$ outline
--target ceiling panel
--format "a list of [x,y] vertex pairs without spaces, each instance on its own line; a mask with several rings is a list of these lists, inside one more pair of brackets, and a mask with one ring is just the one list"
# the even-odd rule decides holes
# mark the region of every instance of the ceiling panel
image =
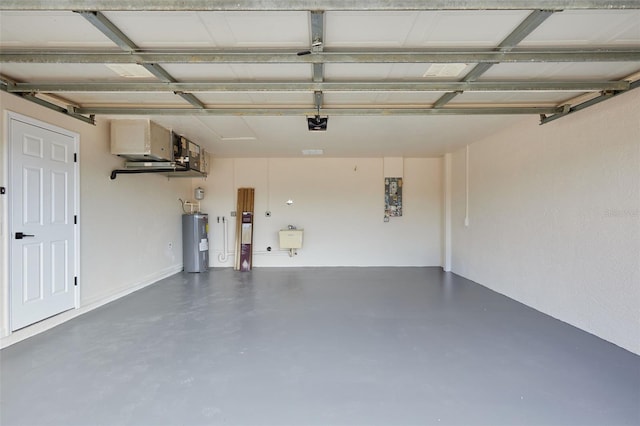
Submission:
[[497,46],[531,12],[527,11],[484,11],[480,14],[476,11],[442,11],[438,12],[422,12],[418,13],[413,27],[404,43],[404,47],[469,47],[476,48]]
[[251,92],[250,96],[254,103],[258,105],[264,105],[288,107],[314,107],[314,100],[313,93],[295,92]]
[[174,47],[209,48],[217,46],[211,35],[200,19],[198,13],[193,12],[104,12],[105,16],[139,47],[144,48]]
[[460,69],[457,75],[441,76],[432,76],[425,77],[425,73],[429,72],[433,64],[429,63],[405,63],[403,64],[393,64],[388,74],[389,79],[399,80],[430,81],[434,81],[451,80],[456,81],[464,76],[473,69],[476,64],[474,63],[470,63]]
[[254,105],[291,107],[296,106],[313,107],[313,93],[285,92],[199,92],[195,94],[205,105],[218,106],[231,106],[236,105],[245,107]]
[[324,76],[327,81],[338,80],[359,80],[363,81],[368,80],[383,80],[388,78],[394,65],[392,64],[353,64],[333,63],[324,65]]
[[311,65],[305,64],[233,64],[231,67],[238,77],[245,80],[270,80],[274,81],[291,80],[307,80],[311,78],[312,73],[312,69]]
[[104,14],[140,47],[147,48],[172,47],[202,48],[207,47],[229,48],[238,47],[307,47],[310,41],[309,28],[309,18],[305,12],[263,12],[250,14],[238,12],[112,12]]
[[[306,47],[310,45],[310,23],[308,13],[304,11],[294,12],[262,12],[249,14],[240,12],[226,12],[221,14],[207,13],[202,15],[203,21],[214,34],[219,39],[224,41],[224,46],[251,47],[273,47],[277,48]],[[218,24],[220,16],[224,19],[228,30]]]
[[346,93],[340,92],[324,92],[324,107],[355,105],[376,105],[378,94],[375,92],[350,92]]
[[92,106],[96,107],[101,106],[128,105],[127,106],[141,105],[145,106],[156,105],[170,107],[185,107],[190,105],[180,97],[170,92],[155,92],[151,93],[145,92],[125,93],[127,94],[108,92],[95,93],[77,92],[67,92],[60,95],[83,106]]
[[187,82],[194,81],[223,81],[227,80],[231,81],[235,81],[239,79],[238,75],[233,68],[233,64],[161,64],[162,67],[172,76],[179,81]]
[[73,12],[24,12],[2,11],[0,15],[0,47],[5,48],[67,47],[80,48],[91,47],[112,48],[116,47],[114,43],[97,30],[81,16]]
[[561,104],[565,101],[577,97],[584,92],[563,92],[559,93],[541,92],[531,92],[466,92],[455,97],[448,105],[460,107],[471,104],[486,104],[521,105],[554,106]]
[[627,62],[615,63],[610,62],[608,63],[542,63],[528,64],[524,63],[498,64],[490,68],[478,81],[517,80],[536,80],[540,81],[551,80],[560,80],[564,79],[573,80],[615,80],[624,78],[636,72],[640,71],[640,62]]
[[225,105],[226,106],[238,106],[247,107],[253,105],[254,102],[249,93],[243,92],[198,92],[196,94],[198,99],[208,106],[212,106],[212,107]]
[[413,105],[428,106],[435,102],[438,98],[444,94],[443,92],[347,92],[325,92],[324,97],[324,103],[326,107],[334,106],[361,105],[371,106],[374,105]]
[[[158,81],[152,76],[145,78],[126,78],[104,64],[39,64],[17,63],[0,63],[0,73],[18,81],[27,82],[31,81],[46,82],[56,81],[65,82],[99,81],[116,82],[125,82]],[[145,70],[141,67],[133,64],[131,66]]]
[[535,31],[519,44],[523,47],[550,46],[612,46],[623,47],[629,45],[637,46],[640,42],[640,11],[636,10],[623,11],[619,10],[589,10],[579,11],[574,10],[555,13],[550,17]]
[[226,116],[222,117],[210,116],[205,116],[201,117],[198,117],[198,120],[217,136],[219,141],[225,143],[235,141],[253,141],[258,139],[255,132],[253,130],[247,123],[245,117]]
[[192,81],[238,81],[242,80],[273,81],[308,81],[312,76],[312,66],[309,64],[162,64],[163,68],[179,81],[187,82]]
[[433,76],[425,77],[425,74],[433,64],[429,63],[356,63],[352,64],[338,63],[333,63],[325,65],[324,77],[328,81],[381,80],[393,80],[434,81],[451,80],[456,81],[468,73],[476,64],[472,63],[468,64],[459,70],[458,74],[454,76]]
[[342,47],[402,47],[418,16],[418,12],[326,12],[325,23],[325,34],[324,41],[327,48]]

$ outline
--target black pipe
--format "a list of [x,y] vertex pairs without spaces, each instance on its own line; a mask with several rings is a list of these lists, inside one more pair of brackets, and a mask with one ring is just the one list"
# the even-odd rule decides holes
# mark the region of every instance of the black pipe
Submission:
[[111,174],[110,179],[115,180],[118,174],[138,174],[153,173],[157,173],[176,172],[177,170],[173,168],[167,168],[165,169],[117,169],[112,171]]

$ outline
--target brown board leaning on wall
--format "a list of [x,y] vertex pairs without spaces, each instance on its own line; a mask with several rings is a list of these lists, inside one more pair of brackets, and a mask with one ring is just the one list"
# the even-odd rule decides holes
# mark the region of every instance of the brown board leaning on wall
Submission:
[[253,228],[254,200],[255,188],[239,188],[237,195],[236,222],[236,233],[235,260],[234,269],[240,271],[246,271],[251,270],[252,264],[252,250]]

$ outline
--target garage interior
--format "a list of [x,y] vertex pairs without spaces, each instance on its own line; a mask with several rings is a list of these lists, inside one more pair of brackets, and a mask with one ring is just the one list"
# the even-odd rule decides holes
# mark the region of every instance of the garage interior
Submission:
[[[367,425],[470,424],[640,424],[640,90],[640,1],[276,1],[4,1],[0,2],[1,176],[0,315],[2,424],[279,424]],[[16,183],[29,175],[16,167],[15,121],[69,136],[76,143],[74,192],[65,211],[75,242],[66,284],[73,306],[22,326],[15,319],[16,272],[17,235],[31,237],[17,222],[16,205],[24,205]],[[198,144],[208,156],[208,172],[197,174],[140,167],[133,173],[123,158],[112,153],[112,125],[125,120],[148,120]],[[184,273],[181,218],[197,189],[205,193],[199,208],[209,216],[208,272]],[[239,188],[254,188],[251,271],[235,270]],[[290,251],[278,243],[280,229],[304,229],[303,247]],[[385,207],[385,180],[402,185],[401,213]]]

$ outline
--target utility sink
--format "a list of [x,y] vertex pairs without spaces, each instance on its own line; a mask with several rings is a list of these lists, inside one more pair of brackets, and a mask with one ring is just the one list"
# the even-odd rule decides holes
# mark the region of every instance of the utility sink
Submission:
[[303,229],[284,229],[279,231],[279,241],[280,249],[297,249],[302,248],[303,236]]

